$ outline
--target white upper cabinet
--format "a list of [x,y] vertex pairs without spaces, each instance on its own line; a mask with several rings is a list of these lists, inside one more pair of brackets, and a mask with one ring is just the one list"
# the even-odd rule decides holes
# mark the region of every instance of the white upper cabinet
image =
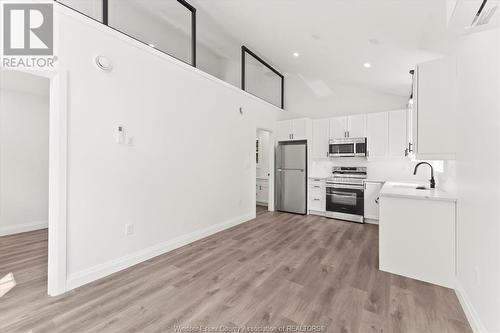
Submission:
[[284,141],[291,140],[291,136],[293,131],[293,125],[292,121],[279,121],[278,124],[277,131],[277,135],[278,141]]
[[378,113],[371,113],[367,115],[367,133],[368,155],[369,159],[378,158],[386,158],[388,151],[388,145],[389,123],[389,112],[380,112]]
[[313,135],[312,143],[313,147],[312,150],[313,158],[319,159],[328,157],[329,148],[330,130],[330,123],[329,119],[319,119],[313,121],[313,131],[312,135]]
[[307,140],[310,134],[311,130],[311,120],[306,118],[300,118],[302,119],[287,120],[278,122],[277,132],[278,141],[301,140]]
[[365,113],[360,115],[355,115],[347,117],[347,137],[355,138],[362,137],[366,137],[366,117]]
[[365,137],[366,135],[366,117],[365,113],[360,115],[347,116],[339,117],[335,117],[330,119],[330,139],[350,137],[352,138]]
[[457,73],[456,66],[456,62],[454,58],[444,58],[420,64],[416,67],[415,78],[416,88],[414,94],[413,129],[414,148],[417,159],[454,159],[456,151],[456,90]]
[[389,157],[405,157],[405,151],[408,147],[407,140],[407,110],[397,110],[389,112]]
[[342,138],[347,137],[347,117],[333,117],[335,118],[330,118],[330,139]]
[[306,118],[301,118],[303,119],[294,119],[293,122],[293,128],[292,139],[295,140],[306,140],[308,137],[309,129],[311,125],[311,120]]

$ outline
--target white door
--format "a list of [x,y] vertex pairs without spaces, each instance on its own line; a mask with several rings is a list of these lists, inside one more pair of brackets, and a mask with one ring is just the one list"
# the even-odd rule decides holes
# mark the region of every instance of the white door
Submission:
[[364,201],[364,217],[370,219],[379,220],[379,195],[381,188],[383,184],[375,182],[365,182]]
[[394,111],[389,111],[389,157],[405,157],[405,150],[407,147],[407,110],[398,110]]
[[292,121],[288,120],[286,121],[282,121],[278,122],[277,134],[278,140],[279,141],[286,141],[291,140],[291,136],[293,131],[293,128]]
[[354,138],[365,137],[366,137],[366,117],[365,113],[360,115],[356,115],[350,116],[348,118],[347,124],[348,123],[347,129],[348,133],[348,137]]
[[342,138],[346,137],[347,127],[347,117],[335,117],[330,119],[330,138],[333,139],[338,138]]
[[329,137],[330,124],[329,119],[319,119],[313,121],[313,137],[312,141],[313,149],[313,158],[319,159],[320,158],[327,158],[329,150]]
[[293,126],[292,139],[295,140],[305,140],[307,139],[307,135],[308,119],[296,119],[294,120],[293,121]]
[[388,112],[382,112],[378,113],[371,113],[367,115],[367,133],[368,155],[370,159],[377,158],[384,158],[387,156],[388,148],[388,124],[389,126],[388,117]]

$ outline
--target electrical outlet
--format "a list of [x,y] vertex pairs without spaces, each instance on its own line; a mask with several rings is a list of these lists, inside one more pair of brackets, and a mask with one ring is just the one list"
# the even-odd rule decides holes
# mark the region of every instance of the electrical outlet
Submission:
[[127,224],[126,227],[126,235],[129,236],[134,234],[134,225],[132,224]]
[[474,270],[475,274],[475,281],[477,286],[480,286],[481,284],[481,276],[479,268],[476,266]]

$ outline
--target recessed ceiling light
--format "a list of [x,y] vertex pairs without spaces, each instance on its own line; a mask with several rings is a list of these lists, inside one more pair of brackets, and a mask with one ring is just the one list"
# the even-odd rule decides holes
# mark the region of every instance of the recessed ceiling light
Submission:
[[298,57],[301,55],[297,52],[294,52],[293,55],[294,57]]
[[151,44],[148,44],[150,47],[155,48],[155,45],[150,43]]
[[370,63],[367,62],[362,65],[366,68],[371,68],[372,67],[371,63]]

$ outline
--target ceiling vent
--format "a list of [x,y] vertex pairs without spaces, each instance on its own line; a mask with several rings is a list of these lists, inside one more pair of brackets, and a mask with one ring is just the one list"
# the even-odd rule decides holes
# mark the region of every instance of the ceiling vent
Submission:
[[498,9],[498,4],[494,4],[493,1],[483,0],[483,1],[472,22],[471,27],[480,26],[489,24]]
[[453,9],[449,23],[450,27],[459,29],[463,29],[468,32],[478,31],[498,27],[500,26],[500,0],[457,0]]

